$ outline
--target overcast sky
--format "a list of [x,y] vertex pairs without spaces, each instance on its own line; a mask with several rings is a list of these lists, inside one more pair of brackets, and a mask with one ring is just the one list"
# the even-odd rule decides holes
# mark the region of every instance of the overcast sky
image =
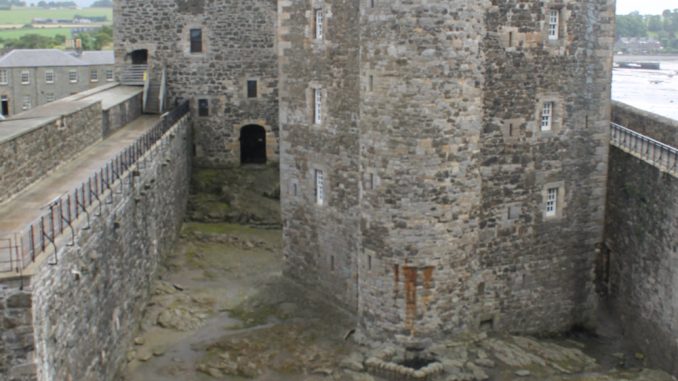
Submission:
[[678,0],[617,0],[617,14],[627,14],[637,10],[642,14],[660,14],[667,9],[678,9]]

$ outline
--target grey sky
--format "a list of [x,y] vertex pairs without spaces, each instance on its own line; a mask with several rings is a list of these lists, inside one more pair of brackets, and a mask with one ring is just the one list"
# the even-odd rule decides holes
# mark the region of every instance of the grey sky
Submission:
[[662,11],[666,9],[678,9],[678,0],[617,0],[617,14],[627,14],[637,10],[642,14],[661,14]]

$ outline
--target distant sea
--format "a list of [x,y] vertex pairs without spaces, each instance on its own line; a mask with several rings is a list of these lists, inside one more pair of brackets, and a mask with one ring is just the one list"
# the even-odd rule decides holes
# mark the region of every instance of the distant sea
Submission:
[[667,117],[678,120],[678,56],[623,56],[615,56],[615,62],[623,61],[630,62],[660,62],[661,70],[624,69],[618,68],[613,69],[612,99],[623,102],[635,107]]

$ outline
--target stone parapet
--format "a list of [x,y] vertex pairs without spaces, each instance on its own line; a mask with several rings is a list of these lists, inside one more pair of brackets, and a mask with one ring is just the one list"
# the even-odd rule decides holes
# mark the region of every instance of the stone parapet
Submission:
[[82,150],[101,139],[102,119],[102,109],[101,102],[81,101],[70,103],[69,107],[76,107],[64,113],[43,117],[39,115],[30,119],[11,119],[0,123],[0,186],[0,202],[6,201],[14,194],[40,179],[60,164],[72,159]]
[[663,143],[674,147],[678,147],[678,121],[642,110],[621,102],[612,101],[612,122],[620,125],[652,138]]
[[75,223],[75,240],[67,233],[56,241],[57,252],[47,251],[23,273],[33,275],[22,283],[18,280],[7,280],[0,289],[0,314],[14,316],[12,320],[6,318],[4,322],[12,325],[4,328],[0,345],[0,378],[13,381],[38,380],[117,380],[118,372],[125,361],[125,354],[150,293],[150,286],[160,260],[171,248],[178,234],[185,212],[191,164],[190,155],[191,137],[189,116],[184,116],[129,170],[135,180],[131,184],[126,173],[94,204]]

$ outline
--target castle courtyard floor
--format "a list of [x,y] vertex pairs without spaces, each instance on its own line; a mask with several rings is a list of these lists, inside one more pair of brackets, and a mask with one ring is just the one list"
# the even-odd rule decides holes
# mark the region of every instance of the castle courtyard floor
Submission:
[[[184,226],[179,244],[173,254],[167,259],[164,271],[156,282],[140,332],[128,354],[126,381],[211,381],[215,380],[304,381],[342,380],[351,381],[378,381],[390,379],[377,377],[366,372],[365,363],[369,357],[398,349],[389,347],[373,348],[363,347],[346,338],[352,327],[351,318],[285,280],[281,274],[281,231],[273,229],[258,229],[232,224],[189,223]],[[643,354],[623,350],[618,340],[603,333],[599,336],[576,333],[556,338],[540,338],[480,334],[439,343],[433,350],[446,369],[440,380],[614,381],[619,380],[668,381],[675,379],[665,373],[643,368]]]

